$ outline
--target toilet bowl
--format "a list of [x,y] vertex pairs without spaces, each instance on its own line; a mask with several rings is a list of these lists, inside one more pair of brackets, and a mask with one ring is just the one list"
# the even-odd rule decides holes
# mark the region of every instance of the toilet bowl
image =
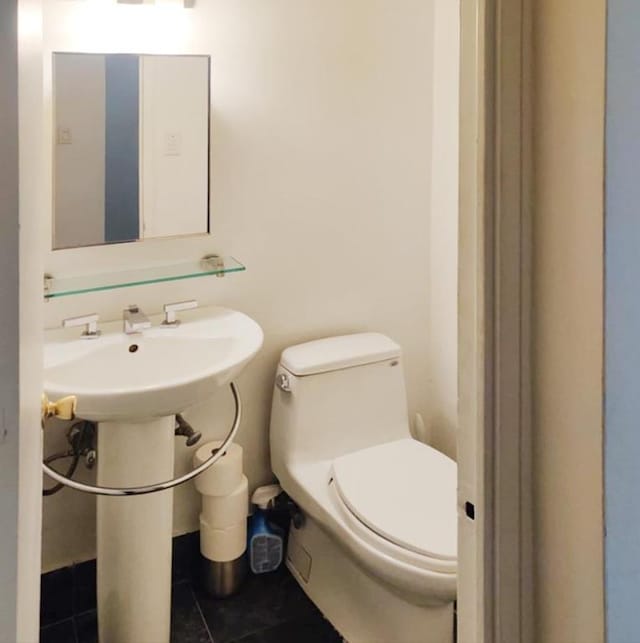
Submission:
[[306,518],[300,528],[291,527],[287,552],[287,565],[303,589],[348,643],[452,643],[454,635],[453,605],[456,598],[457,558],[456,465],[451,459],[412,438],[410,434],[400,347],[386,336],[374,332],[319,340],[285,349],[278,367],[273,400],[270,436],[272,467],[282,486]]

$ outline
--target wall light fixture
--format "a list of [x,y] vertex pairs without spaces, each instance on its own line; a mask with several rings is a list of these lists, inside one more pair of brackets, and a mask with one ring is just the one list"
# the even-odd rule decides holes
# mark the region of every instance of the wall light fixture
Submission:
[[119,4],[142,5],[168,5],[181,6],[185,8],[194,8],[197,0],[115,0]]

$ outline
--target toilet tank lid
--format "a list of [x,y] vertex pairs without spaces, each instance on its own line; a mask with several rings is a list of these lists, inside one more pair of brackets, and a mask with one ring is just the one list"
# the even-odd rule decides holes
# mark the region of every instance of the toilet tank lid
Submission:
[[401,354],[401,347],[388,337],[379,333],[361,333],[316,340],[288,348],[282,353],[281,365],[295,376],[305,376],[323,373],[399,358]]

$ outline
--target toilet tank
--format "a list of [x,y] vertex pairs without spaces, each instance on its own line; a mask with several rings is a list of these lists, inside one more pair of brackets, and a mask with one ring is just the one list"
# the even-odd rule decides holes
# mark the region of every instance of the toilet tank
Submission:
[[410,437],[406,393],[400,347],[390,338],[378,333],[365,333],[323,339],[288,348],[283,353],[277,370],[273,397],[270,434],[272,467],[277,477],[286,479],[288,469],[298,463],[318,462],[382,443]]

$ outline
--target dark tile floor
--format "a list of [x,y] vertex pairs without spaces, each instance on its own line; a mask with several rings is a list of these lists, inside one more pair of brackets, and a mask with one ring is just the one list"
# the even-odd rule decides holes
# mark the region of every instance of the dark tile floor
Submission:
[[[283,567],[275,573],[249,577],[238,595],[225,599],[212,599],[199,589],[192,580],[179,573],[174,575],[171,642],[179,643],[340,643],[341,638],[310,601],[286,569]],[[97,643],[97,618],[95,609],[80,611],[85,606],[95,604],[95,591],[92,584],[92,569],[55,571],[60,577],[49,575],[46,582],[59,590],[55,595],[58,604],[47,606],[43,600],[42,613],[44,626],[41,631],[41,643]],[[74,578],[73,590],[66,596],[65,574],[72,574]],[[51,622],[53,614],[66,616],[57,622]],[[153,641],[133,641],[124,643],[158,643]],[[52,596],[46,587],[46,597]]]

